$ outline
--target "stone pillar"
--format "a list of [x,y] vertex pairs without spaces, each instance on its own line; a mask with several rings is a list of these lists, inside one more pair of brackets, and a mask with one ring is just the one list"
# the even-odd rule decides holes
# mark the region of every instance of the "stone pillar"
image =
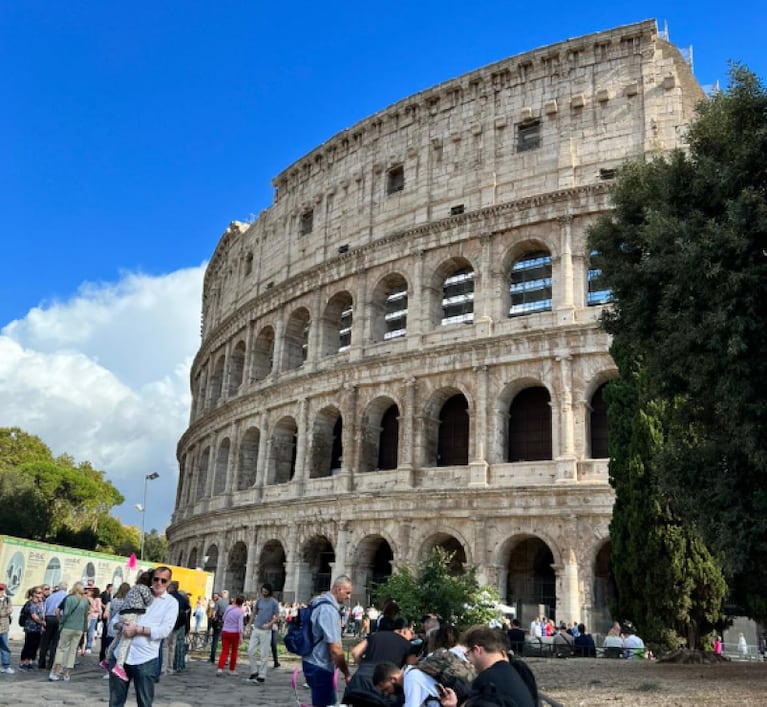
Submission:
[[415,477],[414,450],[415,446],[414,425],[417,380],[409,377],[405,382],[405,410],[400,412],[400,423],[398,455],[398,467],[406,472],[408,484],[412,489],[415,485]]
[[480,235],[481,251],[479,269],[475,273],[475,288],[474,313],[475,335],[479,337],[491,336],[493,332],[493,310],[492,303],[496,300],[495,285],[492,258],[492,233],[485,232]]
[[[557,320],[559,324],[568,324],[574,322],[574,289],[572,243],[572,229],[573,217],[568,215],[557,219],[560,226],[560,251],[558,280],[560,284],[558,288],[559,301],[554,308],[557,314]],[[554,272],[552,277],[558,277]]]
[[559,365],[560,378],[559,437],[559,449],[556,455],[558,466],[557,481],[570,481],[576,479],[576,460],[574,438],[574,422],[572,406],[572,357],[568,354],[558,354],[555,359]]
[[362,438],[360,420],[357,408],[358,402],[358,386],[353,385],[348,390],[343,420],[342,435],[342,447],[343,453],[341,475],[346,481],[339,480],[343,491],[350,492],[354,490],[355,472],[359,466],[359,442]]
[[322,295],[319,288],[312,293],[311,310],[311,316],[307,357],[304,363],[306,370],[311,371],[315,369],[317,361],[321,358],[322,326]]
[[294,480],[294,485],[295,489],[294,494],[297,498],[303,496],[306,478],[308,478],[307,467],[307,448],[310,435],[308,418],[309,414],[309,406],[307,398],[302,398],[299,402],[299,407],[297,424],[296,455],[296,462]]
[[570,547],[562,572],[562,586],[563,594],[561,600],[558,597],[558,620],[563,620],[567,622],[580,619],[581,613],[581,608],[579,585],[579,576],[577,559],[574,550]]
[[290,523],[288,529],[286,547],[286,572],[285,583],[283,591],[283,602],[289,602],[298,601],[299,571],[300,549],[298,546],[298,528],[296,523]]
[[353,303],[352,324],[351,340],[349,354],[349,361],[357,361],[362,358],[366,345],[369,340],[369,329],[370,309],[367,288],[367,270],[362,268],[357,277],[356,296]]
[[238,471],[239,447],[239,422],[233,422],[230,426],[230,450],[228,458],[224,493],[231,496],[236,485],[235,481]]
[[337,537],[337,541],[335,551],[335,560],[333,576],[331,582],[338,576],[342,574],[347,574],[348,560],[347,555],[348,551],[349,533],[349,524],[346,520],[338,524]]
[[488,379],[489,373],[488,366],[473,367],[478,384],[478,393],[474,410],[474,433],[470,451],[469,476],[469,487],[487,487],[489,466],[487,462],[486,451],[487,439]]
[[253,586],[258,580],[258,528],[253,529],[250,542],[246,540],[247,550],[246,570],[244,584],[244,592],[246,596],[254,594],[258,588]]
[[273,354],[272,369],[270,375],[272,383],[276,382],[280,372],[283,370],[284,342],[284,332],[285,326],[284,319],[287,310],[283,309],[274,324],[274,335]]
[[423,265],[424,256],[423,251],[417,251],[412,286],[412,291],[408,291],[407,350],[417,350],[421,348],[423,336],[429,329],[428,325],[429,309],[430,302],[426,298],[423,280]]
[[255,485],[256,489],[256,497],[260,500],[263,494],[263,488],[267,482],[270,439],[268,432],[269,418],[269,412],[264,412],[259,415],[258,422],[260,433]]

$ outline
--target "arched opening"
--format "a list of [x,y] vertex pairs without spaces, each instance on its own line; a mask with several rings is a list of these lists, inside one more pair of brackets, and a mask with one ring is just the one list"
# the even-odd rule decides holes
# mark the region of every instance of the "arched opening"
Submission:
[[287,483],[292,479],[295,473],[297,438],[297,427],[294,419],[290,417],[284,417],[276,424],[271,439],[271,463],[269,469],[269,479],[268,483],[273,484]]
[[217,571],[218,557],[218,546],[214,544],[209,546],[203,558],[203,570],[207,572],[211,572],[215,573]]
[[[310,597],[329,590],[332,579],[332,569],[335,562],[335,553],[333,547],[327,538],[323,536],[315,536],[307,542],[302,553],[302,561],[309,580],[306,584]],[[306,593],[301,595],[305,597]]]
[[225,587],[228,588],[232,597],[244,592],[244,587],[247,557],[247,549],[244,542],[238,541],[233,546],[229,553],[228,561],[225,573]]
[[213,374],[211,378],[211,383],[210,406],[214,407],[222,396],[225,365],[225,358],[222,354],[217,360],[215,364]]
[[379,437],[378,460],[378,468],[384,470],[397,468],[398,464],[399,419],[399,410],[397,405],[391,405],[384,414],[381,420],[381,429]]
[[237,393],[243,381],[244,368],[245,362],[245,341],[239,341],[235,346],[230,355],[230,370],[228,395],[231,397]]
[[548,545],[538,538],[533,537],[524,539],[514,545],[509,554],[507,566],[507,590],[506,603],[517,608],[517,615],[523,621],[530,622],[541,613],[555,620],[554,614],[556,607],[556,579],[553,567],[554,560],[553,555]]
[[452,535],[445,533],[439,533],[432,536],[424,543],[421,554],[421,558],[425,560],[430,556],[434,549],[438,547],[451,556],[449,570],[451,575],[456,576],[463,574],[467,561],[466,551],[460,541]]
[[324,312],[322,322],[322,354],[326,356],[347,350],[351,344],[353,309],[353,301],[351,295],[345,291],[336,294],[329,300]]
[[200,458],[199,467],[197,489],[197,501],[205,497],[207,488],[207,480],[210,455],[210,447],[208,446],[203,451]]
[[237,480],[237,490],[243,490],[251,487],[256,483],[257,465],[260,443],[260,430],[255,427],[251,427],[245,433],[242,438],[240,445]]
[[310,471],[310,478],[318,478],[330,476],[336,470],[340,469],[342,464],[343,450],[342,442],[343,426],[342,418],[338,410],[332,406],[320,411],[316,418],[313,426],[312,449],[312,463]]
[[374,290],[370,306],[371,326],[371,338],[373,342],[378,342],[403,337],[407,334],[408,290],[407,283],[403,276],[398,273],[392,273],[382,280]]
[[474,283],[475,273],[471,267],[465,266],[456,269],[443,280],[442,287],[442,311],[441,324],[472,323],[474,316],[473,310],[474,300]]
[[271,372],[273,367],[274,347],[274,330],[270,325],[260,331],[254,343],[251,373],[253,381],[264,380]]
[[308,354],[310,319],[308,310],[302,307],[291,314],[285,330],[283,362],[282,370],[292,370],[301,367],[306,359]]
[[468,402],[463,394],[456,394],[447,400],[441,408],[439,418],[438,447],[438,466],[455,466],[468,464],[469,444],[469,421]]
[[196,546],[190,551],[188,563],[188,568],[192,569],[196,569],[198,565],[198,550]]
[[372,535],[364,538],[360,543],[355,554],[353,583],[355,588],[354,593],[355,597],[362,597],[363,603],[367,606],[373,604],[373,597],[378,586],[386,581],[392,574],[393,551],[387,540],[379,535]]
[[510,275],[510,283],[509,287],[510,301],[509,317],[521,316],[537,312],[548,311],[552,310],[552,275],[551,256],[549,252],[544,250],[536,250],[525,254],[514,262]]
[[594,592],[592,606],[592,616],[591,620],[593,631],[606,632],[612,623],[609,604],[617,598],[617,587],[611,569],[611,545],[608,540],[602,546],[596,556],[594,564]]
[[259,587],[266,583],[271,584],[273,591],[277,597],[281,597],[284,588],[286,575],[285,569],[286,555],[282,544],[276,540],[270,540],[265,545],[261,553],[258,570],[258,583]]
[[552,459],[552,430],[550,396],[546,387],[531,387],[523,390],[516,395],[509,408],[508,435],[508,462],[547,460]]
[[602,384],[595,392],[591,399],[590,408],[590,449],[592,458],[605,458],[609,457],[608,441],[608,412],[607,403],[604,398],[603,394],[607,384]]
[[214,475],[214,481],[213,496],[224,493],[226,489],[227,472],[230,452],[230,442],[229,438],[225,438],[221,442],[219,446],[216,459],[216,463]]

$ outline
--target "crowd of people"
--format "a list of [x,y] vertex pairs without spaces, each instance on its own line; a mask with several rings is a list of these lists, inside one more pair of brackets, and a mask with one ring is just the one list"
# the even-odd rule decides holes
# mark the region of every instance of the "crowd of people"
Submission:
[[[133,682],[139,707],[151,707],[155,683],[161,675],[184,671],[186,664],[185,638],[190,632],[205,635],[216,676],[236,675],[240,644],[247,640],[248,681],[256,685],[266,684],[270,661],[273,668],[279,668],[278,637],[296,618],[304,605],[279,603],[269,582],[262,585],[257,598],[248,600],[241,594],[231,597],[225,590],[208,599],[199,596],[194,604],[172,579],[170,568],[160,567],[140,574],[133,586],[124,583],[115,590],[109,584],[103,592],[91,582],[30,587],[21,608],[24,639],[18,665],[21,670],[45,669],[50,681],[70,680],[78,658],[90,654],[100,637],[100,663],[109,682],[110,707],[124,705],[129,684]],[[596,657],[598,648],[583,623],[557,624],[543,616],[535,619],[526,631],[515,618],[505,626],[474,626],[459,636],[452,625],[429,613],[416,625],[401,614],[396,601],[389,600],[379,609],[350,603],[352,584],[348,576],[337,577],[329,591],[313,600],[311,616],[312,648],[302,659],[303,673],[315,707],[337,704],[335,675],[338,670],[346,682],[342,702],[353,707],[377,707],[383,705],[419,707],[430,698],[445,707],[479,705],[504,705],[507,698],[519,705],[536,704],[537,696],[534,678],[519,659],[529,642],[546,639],[554,648],[554,655]],[[634,659],[650,656],[631,621],[612,626],[599,651],[608,657]],[[0,583],[0,672],[14,673],[7,638],[12,609],[4,584]],[[344,633],[359,639],[349,653],[356,667],[353,677],[342,641]]]

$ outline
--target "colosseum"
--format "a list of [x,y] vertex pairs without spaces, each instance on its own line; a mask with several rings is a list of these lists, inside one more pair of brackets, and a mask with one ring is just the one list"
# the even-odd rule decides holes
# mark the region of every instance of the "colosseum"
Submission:
[[179,480],[174,516],[167,532],[172,563],[216,572],[216,587],[251,594],[267,580],[284,601],[307,600],[343,571],[354,579],[354,599],[369,603],[373,587],[401,564],[417,562],[438,545],[452,552],[455,565],[475,565],[481,582],[493,585],[524,621],[541,609],[561,620],[605,621],[611,587],[608,532],[613,496],[608,480],[606,417],[602,388],[617,373],[598,319],[610,296],[590,262],[585,230],[610,204],[611,179],[625,158],[658,154],[680,145],[702,91],[684,58],[650,20],[548,46],[500,61],[404,99],[332,137],[274,178],[274,202],[252,223],[231,222],[214,251],[204,279],[202,341],[190,372],[193,398],[189,427],[178,444]]

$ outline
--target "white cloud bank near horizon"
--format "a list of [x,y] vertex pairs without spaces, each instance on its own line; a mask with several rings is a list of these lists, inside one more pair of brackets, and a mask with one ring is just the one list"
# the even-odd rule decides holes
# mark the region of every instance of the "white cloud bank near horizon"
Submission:
[[148,484],[145,530],[165,530],[174,507],[178,470],[175,454],[177,441],[188,425],[190,401],[189,370],[199,344],[201,296],[205,263],[160,276],[126,272],[117,283],[84,283],[72,298],[32,308],[23,319],[15,320],[0,329],[0,427],[16,426],[41,438],[56,455],[66,453],[101,470],[125,497],[125,503],[112,511],[127,525],[141,526],[141,515],[133,506],[143,502],[144,477],[154,471],[161,476]]

